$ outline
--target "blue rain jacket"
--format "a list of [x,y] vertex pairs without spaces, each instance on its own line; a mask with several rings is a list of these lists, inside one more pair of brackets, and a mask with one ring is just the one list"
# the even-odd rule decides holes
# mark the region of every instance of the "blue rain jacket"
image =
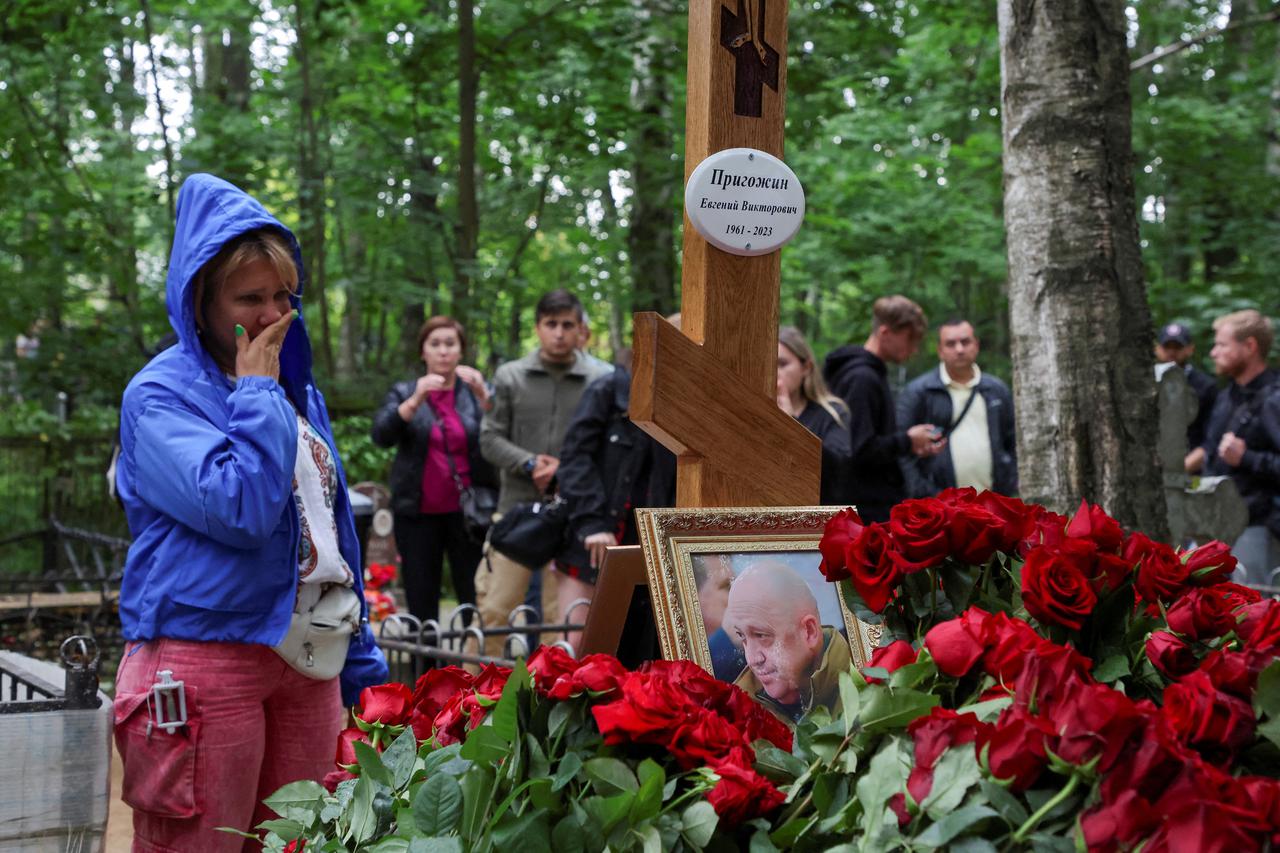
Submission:
[[[341,552],[356,576],[355,591],[363,599],[360,552],[344,474],[334,444],[325,402],[312,380],[310,343],[301,316],[291,323],[280,353],[280,382],[251,376],[229,381],[199,341],[191,290],[196,272],[230,240],[250,230],[272,227],[288,238],[302,279],[301,255],[295,237],[248,194],[215,176],[196,174],[186,179],[179,194],[175,234],[166,286],[167,312],[180,342],[154,358],[128,383],[121,408],[121,454],[115,478],[133,538],[124,570],[119,608],[126,640],[176,639],[278,645],[289,627],[296,597],[300,524],[292,490],[297,438],[294,405],[328,442],[338,469],[339,486],[335,508]],[[367,623],[367,607],[362,606],[362,629],[352,640],[341,680],[344,704],[354,705],[362,688],[385,681],[389,670]]]

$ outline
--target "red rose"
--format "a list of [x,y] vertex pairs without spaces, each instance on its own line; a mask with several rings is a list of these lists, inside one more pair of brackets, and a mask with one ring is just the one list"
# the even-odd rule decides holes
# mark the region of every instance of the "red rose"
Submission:
[[1247,605],[1256,603],[1262,599],[1261,593],[1257,590],[1232,582],[1225,582],[1214,585],[1210,588],[1222,595],[1228,600],[1230,608],[1233,612]]
[[964,563],[981,566],[988,562],[996,552],[1004,549],[1006,545],[1004,520],[976,503],[953,506],[949,530],[949,548],[953,556]]
[[611,745],[628,742],[662,742],[685,717],[691,701],[685,693],[665,679],[647,677],[645,672],[634,673],[623,682],[621,696],[612,702],[594,705],[591,710],[606,743]]
[[750,765],[750,759],[741,752],[711,766],[720,779],[707,795],[707,800],[711,803],[720,819],[720,824],[726,828],[731,828],[754,818],[768,815],[785,802],[786,797],[767,779],[755,772]]
[[900,571],[891,557],[894,545],[884,525],[877,523],[865,528],[860,535],[850,546],[847,552],[847,565],[851,573],[850,581],[870,610],[876,613],[882,613],[892,596],[901,576]]
[[1188,571],[1190,583],[1205,586],[1229,580],[1237,565],[1237,560],[1231,553],[1230,546],[1215,540],[1180,555]]
[[1223,751],[1232,752],[1248,743],[1253,739],[1256,722],[1251,706],[1247,702],[1216,689],[1207,673],[1198,670],[1165,688],[1163,712],[1182,741],[1192,746],[1219,756]]
[[1082,766],[1097,758],[1096,771],[1103,773],[1109,771],[1137,733],[1145,726],[1145,721],[1132,700],[1117,690],[1105,685],[1075,683],[1049,708],[1048,715],[1058,735],[1053,751],[1060,758],[1072,764]]
[[477,695],[496,701],[501,696],[504,687],[511,674],[510,668],[498,666],[494,664],[486,664],[476,677],[473,686]]
[[533,677],[534,683],[539,693],[546,695],[557,681],[564,676],[570,675],[579,667],[579,662],[561,647],[545,644],[538,647],[528,659],[526,666]]
[[719,714],[703,710],[686,718],[670,734],[666,747],[685,771],[715,762],[735,748],[747,746],[742,733]]
[[1153,812],[1164,817],[1161,825],[1146,843],[1143,849],[1213,851],[1217,853],[1263,849],[1268,835],[1276,830],[1260,810],[1245,782],[1197,758],[1191,758],[1173,779],[1168,780],[1161,796],[1153,804]]
[[894,506],[890,513],[889,528],[895,547],[890,553],[890,557],[902,573],[909,574],[940,564],[950,554],[949,529],[950,513],[945,505],[936,499],[924,498],[908,500]]
[[1021,708],[1011,707],[1004,711],[995,725],[979,731],[977,745],[979,756],[985,753],[987,768],[996,779],[1009,782],[1012,790],[1019,792],[1026,790],[1036,780],[1047,763],[1046,743],[1053,735],[1054,731],[1050,722]]
[[974,506],[983,509],[998,519],[1001,525],[998,551],[1011,554],[1018,550],[1020,543],[1033,533],[1035,526],[1035,517],[1030,508],[1019,499],[1001,495],[991,491],[984,491],[974,500]]
[[299,837],[289,842],[283,849],[282,853],[302,853],[306,846],[306,838]]
[[1028,509],[1028,520],[1027,533],[1019,544],[1017,549],[1020,554],[1025,555],[1035,548],[1042,546],[1056,547],[1066,540],[1065,529],[1068,522],[1067,518],[1038,505],[1030,505]]
[[1235,628],[1236,622],[1229,599],[1214,587],[1188,589],[1167,611],[1167,623],[1172,630],[1192,640],[1206,640],[1222,636]]
[[1247,701],[1251,701],[1256,685],[1258,675],[1273,658],[1270,654],[1249,650],[1241,652],[1224,649],[1217,649],[1207,655],[1201,663],[1199,669],[1207,673],[1213,685],[1218,689]]
[[924,639],[924,645],[941,672],[952,677],[964,677],[983,655],[987,645],[986,626],[991,615],[976,607],[971,607],[955,619],[940,623],[929,630]]
[[[918,654],[911,644],[903,640],[897,640],[889,645],[876,648],[873,652],[867,668],[881,668],[891,673],[902,667],[916,662]],[[868,683],[879,683],[882,679],[871,677],[867,677]]]
[[1187,585],[1188,569],[1168,545],[1151,540],[1142,533],[1132,533],[1125,545],[1124,556],[1130,563],[1138,565],[1135,585],[1138,595],[1145,601],[1153,605],[1159,601],[1172,601]]
[[1043,546],[1030,552],[1022,568],[1022,586],[1023,602],[1029,614],[1044,623],[1064,626],[1078,631],[1098,600],[1090,583],[1078,564],[1054,549]]
[[552,699],[563,700],[586,692],[604,698],[614,696],[628,673],[624,666],[613,656],[601,654],[592,654],[582,659],[577,669],[566,676],[561,676],[549,690],[548,694]]
[[1197,669],[1199,662],[1191,648],[1180,638],[1168,631],[1155,631],[1148,637],[1145,646],[1146,655],[1158,671],[1170,680],[1175,680]]
[[1150,803],[1134,790],[1130,789],[1120,792],[1114,800],[1099,804],[1082,816],[1080,824],[1085,845],[1089,851],[1108,851],[1133,849],[1160,825],[1161,817],[1153,811]]
[[[472,696],[466,693],[458,693],[441,709],[433,719],[431,724],[432,736],[440,746],[445,746],[463,741],[469,720],[464,702]],[[422,740],[420,729],[415,725],[415,736]]]
[[890,797],[888,804],[889,808],[893,811],[897,820],[899,828],[905,827],[911,821],[911,816],[906,806],[905,793],[899,792]]
[[936,494],[933,498],[949,508],[956,508],[973,504],[978,499],[978,491],[972,487],[950,487]]
[[1246,606],[1239,615],[1240,619],[1236,632],[1243,642],[1246,648],[1267,652],[1280,652],[1280,600],[1269,599]]
[[428,670],[416,683],[412,701],[414,706],[421,714],[429,719],[433,719],[448,702],[458,693],[470,689],[474,682],[473,676],[459,667],[450,666]]
[[1017,679],[1027,661],[1044,641],[1028,623],[1001,612],[990,617],[986,624],[987,647],[983,657],[983,670],[1001,682],[1012,683]]
[[405,685],[398,683],[389,683],[365,688],[361,693],[359,699],[360,710],[355,715],[367,723],[381,723],[388,726],[402,725],[406,722],[413,703],[413,695]]
[[1124,533],[1118,522],[1112,518],[1098,505],[1091,505],[1083,498],[1080,507],[1065,528],[1066,536],[1070,538],[1088,539],[1094,542],[1100,551],[1118,552],[1124,542]]
[[741,731],[747,744],[762,739],[768,741],[780,749],[790,752],[793,744],[793,731],[742,690],[734,687],[729,694],[726,702],[719,712]]
[[346,770],[339,769],[330,771],[322,778],[322,786],[330,793],[334,793],[341,782],[348,780],[358,778]]
[[358,762],[354,748],[356,742],[370,743],[369,734],[354,726],[345,729],[339,733],[334,763],[345,770]]
[[1084,685],[1092,683],[1088,673],[1090,662],[1070,647],[1056,644],[1040,639],[1023,661],[1021,671],[1017,674],[1014,684],[1016,704],[1022,707],[1036,707],[1042,710],[1074,692]]
[[819,550],[822,556],[820,570],[826,579],[833,582],[849,578],[850,574],[846,563],[846,553],[851,543],[858,538],[865,526],[857,512],[851,508],[846,508],[832,516],[825,525],[824,532],[819,544]]
[[916,803],[922,803],[931,791],[934,769],[939,758],[949,748],[975,742],[979,732],[985,725],[972,713],[959,714],[949,709],[934,707],[928,716],[919,717],[910,723],[906,730],[914,742],[914,764],[906,788]]

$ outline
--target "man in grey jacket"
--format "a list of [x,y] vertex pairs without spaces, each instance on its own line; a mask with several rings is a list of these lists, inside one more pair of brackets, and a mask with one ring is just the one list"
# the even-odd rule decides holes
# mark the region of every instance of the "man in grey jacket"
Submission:
[[906,459],[902,462],[909,498],[932,496],[946,488],[971,486],[979,490],[989,489],[1005,495],[1016,495],[1018,487],[1013,399],[1007,386],[1000,380],[980,370],[976,362],[980,347],[973,325],[964,319],[950,319],[938,331],[939,367],[912,380],[898,397],[897,414],[899,423],[930,423],[938,425],[949,442],[938,456]]
[[[547,293],[539,300],[535,312],[539,349],[523,357],[500,366],[494,377],[493,407],[484,417],[480,432],[481,455],[499,472],[500,484],[498,512],[505,513],[520,502],[534,501],[549,493],[558,468],[561,443],[569,422],[587,385],[594,379],[609,372],[613,367],[588,357],[579,349],[585,324],[582,305],[575,296],[563,289]],[[511,610],[523,603],[534,570],[544,567],[525,567],[490,548],[478,567],[475,580],[477,605],[487,626],[505,625]],[[543,618],[552,622],[557,615],[554,573],[544,571],[542,588]],[[484,653],[499,657],[505,636],[488,637]]]

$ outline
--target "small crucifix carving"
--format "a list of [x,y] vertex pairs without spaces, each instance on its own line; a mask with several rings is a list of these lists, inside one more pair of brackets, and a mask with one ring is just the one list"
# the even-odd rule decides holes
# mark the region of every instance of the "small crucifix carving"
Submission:
[[[821,442],[776,405],[776,369],[779,314],[780,253],[749,257],[728,254],[711,246],[693,229],[686,216],[684,226],[682,333],[653,313],[635,316],[631,419],[678,455],[677,505],[702,507],[809,505],[819,502]],[[685,177],[708,155],[731,147],[751,147],[781,157],[783,144],[787,5],[777,1],[767,10],[765,0],[738,0],[736,16],[720,1],[695,0],[690,5],[686,154]],[[772,96],[757,84],[755,114],[738,108],[747,64],[768,75]]]
[[765,41],[764,29],[767,0],[738,0],[736,15],[727,8],[721,6],[720,43],[735,56],[734,113],[741,116],[761,117],[763,106],[763,86],[768,86],[778,93],[780,53]]

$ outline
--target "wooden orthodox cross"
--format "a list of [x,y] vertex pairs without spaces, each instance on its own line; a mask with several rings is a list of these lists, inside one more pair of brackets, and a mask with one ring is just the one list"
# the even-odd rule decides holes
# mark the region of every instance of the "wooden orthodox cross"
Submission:
[[[813,505],[819,502],[820,441],[776,405],[776,372],[779,312],[780,253],[740,257],[713,247],[691,227],[687,214],[684,223],[682,332],[652,313],[635,314],[633,378],[629,418],[678,455],[677,505],[693,507]],[[787,24],[787,0],[690,0],[685,177],[710,154],[729,148],[754,148],[781,158],[783,151]]]

